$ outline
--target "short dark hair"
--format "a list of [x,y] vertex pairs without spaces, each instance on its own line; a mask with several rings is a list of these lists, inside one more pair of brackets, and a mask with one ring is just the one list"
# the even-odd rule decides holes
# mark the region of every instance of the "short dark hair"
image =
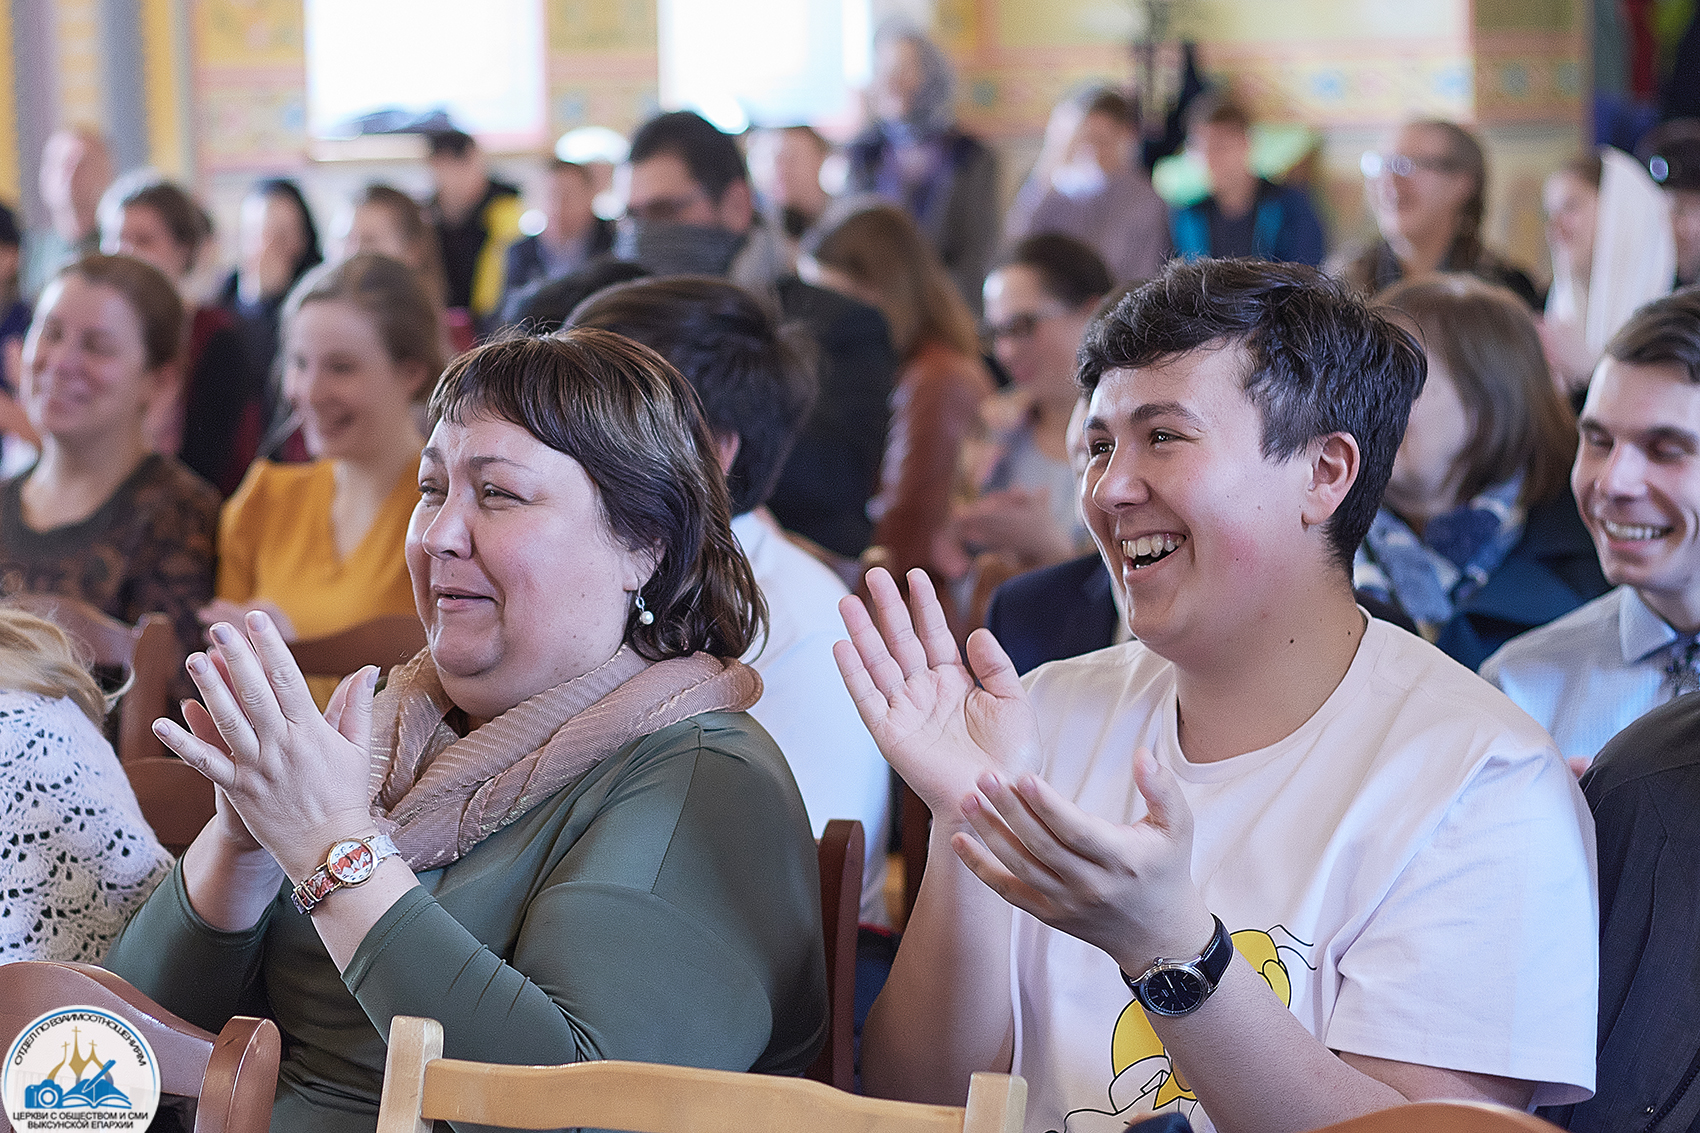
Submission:
[[1346,285],[1307,266],[1246,260],[1174,261],[1090,327],[1081,350],[1080,385],[1090,394],[1107,371],[1151,366],[1193,351],[1236,344],[1250,359],[1243,388],[1263,417],[1261,454],[1272,461],[1291,458],[1316,439],[1338,432],[1354,436],[1360,451],[1360,474],[1325,528],[1337,563],[1346,570],[1378,510],[1413,403],[1427,374],[1425,357],[1413,335],[1356,297]]
[[595,485],[610,532],[630,549],[660,548],[655,572],[640,590],[654,622],[640,625],[635,608],[628,617],[625,639],[642,657],[659,661],[703,651],[724,659],[741,657],[766,629],[767,613],[751,567],[731,532],[728,494],[695,393],[676,370],[651,349],[604,330],[576,327],[548,337],[513,337],[482,345],[456,359],[444,373],[429,402],[430,424],[481,417],[507,421],[526,429],[534,438],[577,461]]
[[465,158],[476,146],[475,138],[459,129],[431,130],[426,133],[428,157],[445,156],[456,159]]
[[1617,331],[1605,347],[1605,355],[1616,361],[1633,365],[1673,365],[1683,369],[1689,382],[1700,385],[1700,286],[1690,286],[1644,305]]
[[684,164],[692,180],[698,184],[713,202],[718,203],[732,183],[748,181],[748,169],[736,140],[696,113],[689,111],[662,113],[644,123],[632,137],[627,162],[635,165],[664,154],[675,156]]
[[161,219],[173,240],[187,251],[189,262],[192,268],[200,251],[213,234],[213,225],[209,214],[184,188],[168,180],[156,179],[140,182],[120,195],[117,202],[118,211],[139,205],[153,209]]
[[1474,426],[1473,439],[1460,456],[1459,497],[1466,500],[1521,473],[1525,476],[1519,502],[1527,508],[1556,497],[1566,489],[1578,442],[1574,416],[1568,404],[1556,389],[1533,315],[1523,301],[1510,290],[1463,273],[1422,275],[1401,281],[1378,296],[1375,306],[1404,314],[1416,328],[1428,357],[1438,362],[1449,375]]
[[300,219],[304,248],[292,270],[292,280],[297,280],[307,271],[324,261],[320,236],[311,211],[297,181],[286,177],[269,177],[256,182],[249,191],[250,196],[287,200],[294,206]]
[[998,267],[1021,266],[1035,272],[1045,294],[1073,309],[1098,302],[1114,288],[1115,282],[1102,258],[1092,247],[1073,237],[1057,232],[1040,232],[1025,238],[1016,244]]
[[1127,95],[1114,88],[1104,87],[1087,93],[1081,105],[1083,117],[1095,115],[1105,118],[1131,131],[1139,126],[1135,104]]
[[605,253],[565,276],[545,281],[524,290],[514,297],[511,308],[504,310],[504,319],[526,333],[539,334],[553,333],[566,325],[572,312],[591,296],[611,286],[646,277],[654,273],[641,265]]
[[814,374],[782,333],[774,317],[753,294],[718,278],[679,276],[624,284],[600,291],[571,314],[572,325],[613,331],[648,346],[678,369],[695,390],[712,433],[739,438],[739,450],[726,477],[734,516],[765,504],[817,395]]
[[1217,88],[1198,95],[1187,108],[1185,115],[1187,129],[1191,131],[1207,125],[1227,126],[1238,130],[1243,133],[1250,131],[1252,124],[1251,114],[1224,90]]

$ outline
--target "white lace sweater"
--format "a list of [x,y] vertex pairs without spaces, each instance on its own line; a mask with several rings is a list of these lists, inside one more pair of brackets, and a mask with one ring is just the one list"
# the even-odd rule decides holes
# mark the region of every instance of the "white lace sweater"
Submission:
[[168,873],[173,861],[148,826],[112,748],[74,701],[3,689],[0,693],[0,963],[26,959],[99,962],[131,913]]

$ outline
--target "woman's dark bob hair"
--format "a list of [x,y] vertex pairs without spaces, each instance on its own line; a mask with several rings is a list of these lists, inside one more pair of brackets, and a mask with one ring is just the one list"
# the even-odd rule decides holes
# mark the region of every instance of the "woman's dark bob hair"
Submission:
[[657,548],[656,571],[639,591],[655,621],[640,625],[635,607],[628,617],[625,639],[640,655],[655,662],[702,651],[727,660],[741,657],[766,630],[767,612],[750,565],[731,532],[728,492],[693,390],[678,372],[654,351],[606,330],[574,328],[549,337],[516,337],[489,343],[458,357],[443,374],[429,401],[430,424],[481,418],[503,420],[524,428],[539,441],[577,461],[597,487],[603,515],[611,532],[630,549]]

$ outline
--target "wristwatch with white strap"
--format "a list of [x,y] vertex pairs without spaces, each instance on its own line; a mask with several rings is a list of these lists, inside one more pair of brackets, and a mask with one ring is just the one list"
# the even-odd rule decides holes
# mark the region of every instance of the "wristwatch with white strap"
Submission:
[[294,887],[291,896],[294,906],[300,913],[307,914],[336,889],[361,885],[374,874],[379,863],[388,857],[397,856],[399,852],[390,836],[380,833],[358,838],[344,839],[334,844],[328,852],[325,862]]

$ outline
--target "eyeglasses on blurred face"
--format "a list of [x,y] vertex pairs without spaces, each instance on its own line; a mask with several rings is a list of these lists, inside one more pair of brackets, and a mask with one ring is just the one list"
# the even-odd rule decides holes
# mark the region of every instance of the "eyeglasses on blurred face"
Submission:
[[690,195],[665,196],[628,204],[625,213],[625,218],[637,223],[665,224],[679,223],[684,216],[700,203],[707,201],[706,194],[698,193]]
[[995,343],[1001,339],[1022,340],[1029,339],[1035,334],[1042,323],[1062,313],[1064,309],[1060,306],[1016,313],[999,323],[985,325],[982,329],[982,335],[987,343]]
[[1436,174],[1448,174],[1460,172],[1462,167],[1456,162],[1444,157],[1414,156],[1396,152],[1386,153],[1367,151],[1360,158],[1360,169],[1365,179],[1374,180],[1388,175],[1408,178],[1418,171]]

